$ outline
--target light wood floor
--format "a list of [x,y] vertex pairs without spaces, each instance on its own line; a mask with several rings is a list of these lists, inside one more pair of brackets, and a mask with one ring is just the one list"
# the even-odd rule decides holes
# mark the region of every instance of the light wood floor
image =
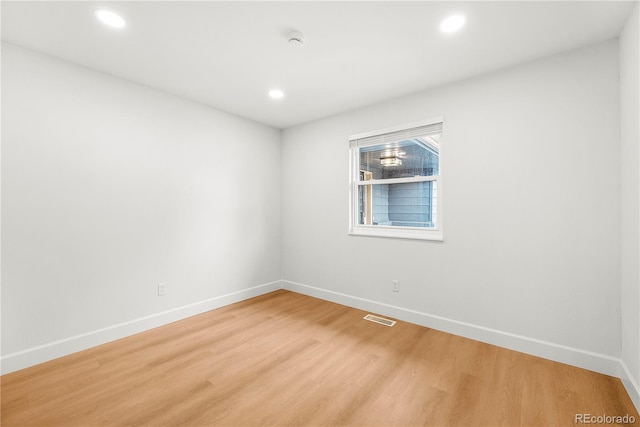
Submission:
[[619,379],[402,322],[391,328],[362,320],[365,312],[285,291],[278,291],[1,377],[2,426],[257,426],[280,425],[303,426],[412,426],[422,425],[445,426],[549,426],[574,425],[575,414],[633,415],[640,426],[640,419]]

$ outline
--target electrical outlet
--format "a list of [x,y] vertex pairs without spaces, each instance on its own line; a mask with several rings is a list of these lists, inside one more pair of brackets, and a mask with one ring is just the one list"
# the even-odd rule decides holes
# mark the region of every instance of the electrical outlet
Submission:
[[167,287],[166,283],[159,283],[158,286],[158,296],[161,296],[166,295],[166,287]]
[[399,281],[397,280],[392,280],[392,291],[397,292],[399,292]]

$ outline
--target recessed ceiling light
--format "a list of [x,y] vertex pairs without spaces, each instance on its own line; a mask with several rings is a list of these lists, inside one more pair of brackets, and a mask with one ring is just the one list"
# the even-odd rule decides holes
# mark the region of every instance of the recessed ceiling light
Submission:
[[278,89],[273,89],[269,91],[268,95],[273,99],[280,99],[284,97],[284,92]]
[[95,11],[95,16],[104,24],[114,28],[123,28],[126,24],[125,20],[119,15],[111,11],[103,9],[99,9]]
[[453,15],[443,20],[440,25],[440,29],[442,32],[449,33],[457,31],[463,27],[465,23],[466,19],[463,15]]

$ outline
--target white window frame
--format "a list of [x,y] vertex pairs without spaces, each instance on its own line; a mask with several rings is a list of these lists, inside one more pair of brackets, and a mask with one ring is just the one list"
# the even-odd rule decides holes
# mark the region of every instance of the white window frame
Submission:
[[[382,140],[386,142],[392,142],[385,139],[385,135],[403,132],[409,133],[416,128],[438,124],[443,125],[444,121],[442,116],[430,119],[349,136],[350,176],[349,231],[350,235],[441,241],[444,241],[443,226],[443,180],[442,176],[443,166],[443,149],[442,138],[438,153],[439,159],[438,176],[420,176],[379,180],[360,181],[360,158],[359,149],[368,146],[380,145]],[[436,205],[436,211],[437,219],[435,228],[392,226],[368,225],[358,224],[358,187],[371,184],[388,184],[422,182],[434,180],[437,184],[438,197]],[[364,139],[370,139],[370,142],[358,142]],[[380,137],[373,140],[374,137]]]

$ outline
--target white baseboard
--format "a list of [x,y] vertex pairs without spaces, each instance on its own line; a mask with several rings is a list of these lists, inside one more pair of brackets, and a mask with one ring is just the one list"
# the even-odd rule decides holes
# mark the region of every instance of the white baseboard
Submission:
[[624,360],[620,360],[620,367],[621,367],[619,376],[625,388],[636,408],[640,413],[640,387],[638,383],[633,377]]
[[141,332],[221,307],[278,290],[283,289],[371,312],[487,343],[613,376],[620,378],[637,409],[640,411],[640,387],[634,379],[624,361],[618,358],[522,336],[391,305],[289,281],[284,280],[267,283],[133,320],[3,356],[0,360],[0,373],[5,374]]
[[89,332],[3,356],[0,360],[1,374],[5,374],[67,355],[141,332],[221,307],[277,290],[282,289],[281,280],[264,284],[208,299],[148,316]]
[[386,316],[464,337],[506,348],[612,376],[621,377],[621,360],[611,356],[596,353],[497,330],[454,320],[387,304],[284,280],[283,285],[284,289]]

